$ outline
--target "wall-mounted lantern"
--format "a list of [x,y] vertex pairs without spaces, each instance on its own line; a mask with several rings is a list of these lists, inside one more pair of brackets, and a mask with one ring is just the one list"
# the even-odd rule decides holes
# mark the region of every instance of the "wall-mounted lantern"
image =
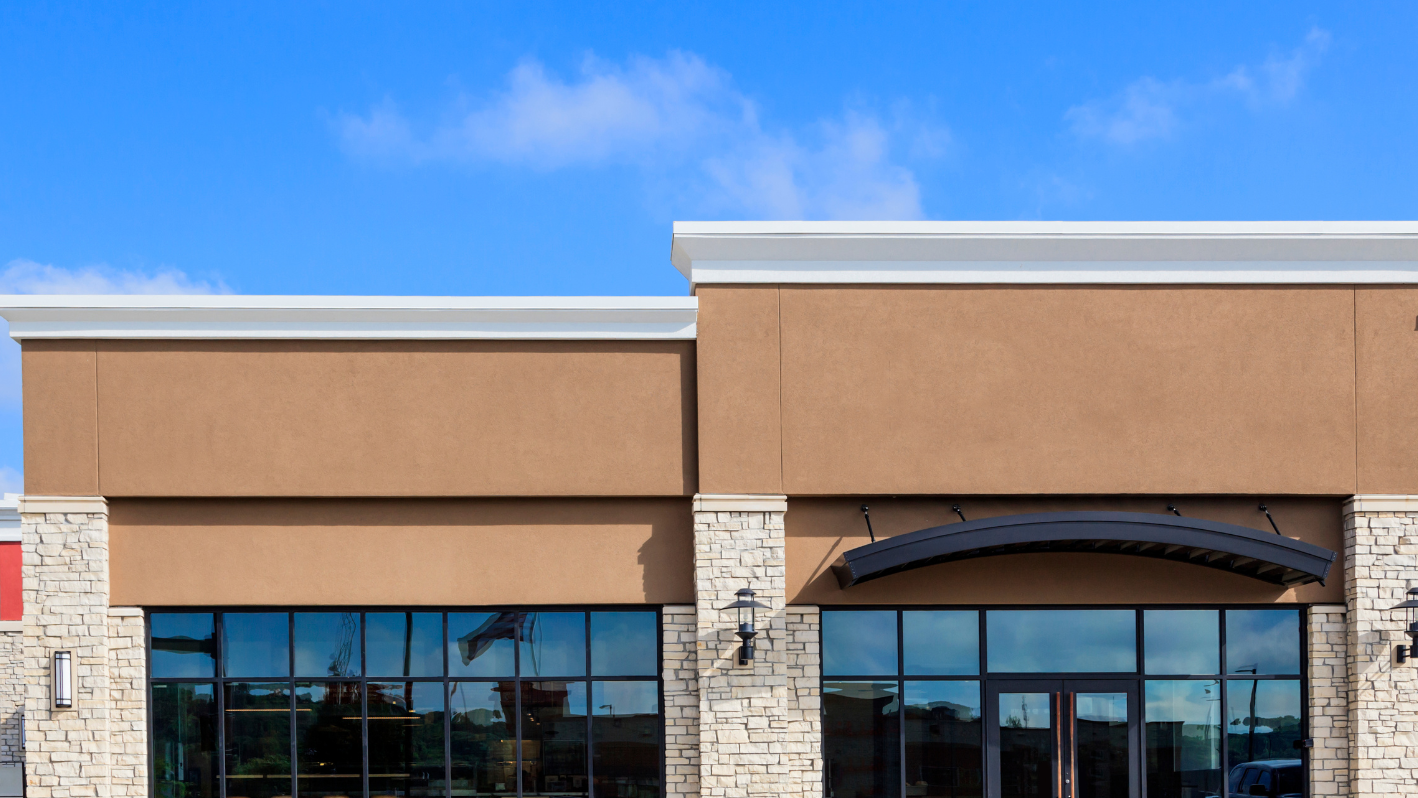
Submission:
[[1412,642],[1411,646],[1398,645],[1396,653],[1396,661],[1401,664],[1418,655],[1418,588],[1410,588],[1407,592],[1407,599],[1390,609],[1404,611],[1405,632]]
[[55,651],[53,655],[52,672],[52,685],[53,707],[57,709],[69,709],[73,707],[73,686],[72,653],[68,651]]
[[736,592],[737,600],[721,609],[724,610],[737,610],[738,629],[735,634],[742,640],[738,660],[739,665],[747,665],[754,657],[753,639],[758,635],[755,626],[755,609],[771,609],[768,605],[755,601],[755,592],[747,587]]

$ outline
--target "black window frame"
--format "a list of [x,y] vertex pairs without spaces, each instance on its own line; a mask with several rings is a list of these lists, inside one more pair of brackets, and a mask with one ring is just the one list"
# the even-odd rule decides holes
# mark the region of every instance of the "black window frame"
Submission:
[[[299,798],[295,717],[296,685],[306,683],[359,682],[361,700],[362,796],[369,797],[369,730],[368,683],[399,682],[439,683],[443,686],[444,762],[444,798],[452,798],[451,723],[450,686],[462,682],[514,682],[519,716],[511,732],[515,736],[517,756],[517,797],[524,796],[521,735],[522,682],[579,681],[586,687],[586,773],[588,798],[596,798],[594,764],[594,682],[655,682],[658,708],[659,793],[665,796],[667,770],[665,736],[664,631],[664,608],[660,605],[443,605],[421,606],[374,605],[334,606],[283,605],[237,606],[213,605],[191,606],[153,606],[144,608],[144,651],[146,727],[153,730],[153,684],[213,684],[216,704],[217,798],[227,798],[225,688],[230,683],[282,683],[289,686],[291,706],[291,796]],[[448,614],[466,612],[516,612],[518,630],[527,614],[542,612],[580,612],[585,614],[585,673],[580,676],[522,676],[519,665],[521,645],[514,643],[514,675],[505,677],[452,676],[448,635]],[[442,676],[372,676],[367,673],[367,625],[365,616],[369,613],[441,613],[443,668]],[[347,613],[359,614],[360,660],[359,676],[328,677],[300,677],[295,673],[295,613]],[[230,677],[225,674],[223,656],[224,614],[287,613],[288,673],[280,677]],[[654,675],[608,676],[595,674],[592,669],[591,612],[654,612],[656,669]],[[152,669],[152,618],[153,614],[213,614],[213,639],[214,673],[212,677],[154,677]],[[147,740],[149,796],[156,798],[155,739],[150,732]]]
[[[1027,681],[1045,679],[1132,681],[1138,687],[1140,717],[1145,731],[1146,685],[1147,681],[1220,681],[1221,798],[1235,798],[1246,794],[1229,792],[1230,757],[1227,733],[1229,705],[1229,681],[1298,681],[1300,685],[1300,740],[1310,739],[1309,684],[1310,645],[1308,627],[1311,603],[1261,604],[1250,603],[1170,604],[1027,604],[1021,605],[977,604],[924,605],[920,604],[865,604],[819,605],[820,613],[836,611],[896,611],[897,674],[827,674],[824,668],[819,670],[819,696],[828,682],[895,682],[900,697],[898,798],[905,797],[906,784],[905,683],[909,681],[978,681],[980,685],[982,734],[987,710],[985,703],[989,682]],[[988,672],[987,610],[1116,610],[1120,609],[1135,611],[1136,665],[1133,672],[1077,673],[1073,672],[995,673]],[[903,613],[910,611],[976,611],[978,615],[979,672],[971,675],[918,675],[905,672]],[[1144,612],[1150,610],[1198,610],[1218,612],[1219,673],[1200,675],[1149,674],[1145,670],[1145,645]],[[1298,613],[1300,656],[1298,674],[1229,674],[1226,658],[1226,612],[1230,610],[1293,610]],[[1304,798],[1311,798],[1311,759],[1309,749],[1301,747],[1294,757],[1302,760],[1302,787]],[[1145,738],[1139,750],[1140,798],[1147,798]],[[981,741],[982,796],[989,796],[986,740]],[[826,759],[826,739],[823,743],[823,796],[832,798]],[[826,624],[821,622],[819,648],[824,666],[826,661]]]

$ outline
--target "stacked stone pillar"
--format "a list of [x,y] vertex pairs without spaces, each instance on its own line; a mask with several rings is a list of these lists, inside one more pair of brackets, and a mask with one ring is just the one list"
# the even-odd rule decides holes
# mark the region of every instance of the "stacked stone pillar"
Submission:
[[[100,497],[25,497],[20,505],[23,569],[26,765],[27,795],[31,798],[60,798],[142,796],[147,795],[144,646],[141,611],[109,607],[108,504]],[[74,699],[72,709],[53,708],[52,653],[63,650],[72,652]]]
[[[694,502],[696,620],[699,715],[699,794],[707,798],[749,798],[753,796],[821,796],[821,728],[815,695],[803,695],[805,646],[816,647],[815,618],[800,617],[792,619],[793,635],[789,637],[790,615],[785,599],[786,584],[784,522],[787,505],[785,496],[699,495]],[[741,588],[750,588],[769,609],[757,611],[757,657],[746,665],[738,665],[737,614],[721,611]]]
[[1407,588],[1418,587],[1418,496],[1355,496],[1345,505],[1345,582],[1346,588],[1349,750],[1348,775],[1351,795],[1418,795],[1418,661],[1396,664],[1396,646],[1412,644],[1403,632],[1403,614],[1389,609],[1404,600]]

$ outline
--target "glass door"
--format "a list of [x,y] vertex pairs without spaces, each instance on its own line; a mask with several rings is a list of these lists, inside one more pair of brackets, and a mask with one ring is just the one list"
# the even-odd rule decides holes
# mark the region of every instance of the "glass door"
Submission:
[[995,681],[989,685],[985,704],[989,798],[1140,798],[1140,711],[1136,681],[1047,679]]

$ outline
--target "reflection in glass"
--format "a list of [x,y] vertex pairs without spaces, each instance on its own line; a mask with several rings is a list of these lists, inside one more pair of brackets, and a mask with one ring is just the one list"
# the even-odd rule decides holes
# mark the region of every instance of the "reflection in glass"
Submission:
[[219,795],[217,751],[216,704],[213,684],[153,684],[152,691],[153,740],[152,745],[154,785],[153,795],[157,798],[215,798]]
[[1227,685],[1227,735],[1229,764],[1234,768],[1237,764],[1260,760],[1297,758],[1293,743],[1300,738],[1300,682],[1296,680],[1228,680]]
[[979,673],[979,617],[977,611],[907,611],[902,614],[904,672],[909,675],[974,675]]
[[520,673],[523,677],[534,676],[584,676],[586,671],[586,614],[582,612],[532,612],[524,615],[520,640]]
[[224,662],[224,674],[228,677],[281,677],[290,675],[288,614],[283,613],[224,613],[222,617],[223,628],[222,651]]
[[592,686],[594,781],[596,798],[617,798],[621,797],[650,798],[660,795],[660,764],[658,683],[651,681],[596,681]]
[[[828,795],[837,798],[897,798],[900,794],[900,755],[899,726],[900,705],[897,682],[823,682],[822,694],[824,751]],[[854,614],[823,612],[824,618],[830,614]],[[895,613],[859,613],[891,615]]]
[[512,612],[478,613],[448,613],[448,658],[449,676],[511,677],[515,675],[515,654],[513,642],[519,613]]
[[897,675],[897,624],[895,611],[823,611],[821,615],[823,650],[823,673],[827,675]]
[[909,681],[904,684],[906,790],[908,795],[964,797],[982,796],[982,748],[980,683],[976,681]]
[[1051,798],[1054,772],[1052,716],[1049,693],[999,693],[998,698],[1000,785],[1002,798]]
[[229,683],[224,686],[226,796],[230,798],[271,798],[291,795],[291,760],[290,691],[287,683]]
[[371,796],[440,796],[444,794],[444,716],[443,685],[439,682],[401,682],[389,683],[369,682],[367,686],[368,718],[369,786]]
[[521,731],[523,796],[570,795],[588,795],[586,760],[587,695],[585,682],[542,681],[521,683],[522,727]]
[[1212,680],[1184,680],[1170,681],[1150,680],[1145,683],[1145,728],[1147,795],[1151,798],[1205,798],[1221,793],[1221,682]]
[[332,682],[328,683],[297,683],[295,689],[296,724],[297,796],[347,796],[363,794],[363,758],[361,728],[361,696],[359,682]]
[[1004,673],[1093,672],[1136,672],[1136,615],[1134,610],[987,610],[988,667],[990,671]]
[[440,613],[389,612],[385,613],[365,613],[366,657],[367,674],[372,677],[406,676],[415,677],[435,677],[443,675],[442,631],[442,617]]
[[590,616],[592,673],[596,675],[637,676],[656,676],[658,672],[657,618],[655,612],[592,612]]
[[1214,610],[1144,610],[1144,651],[1145,673],[1166,675],[1207,675],[1219,673],[1220,648],[1219,613]]
[[1075,764],[1074,787],[1079,798],[1128,798],[1130,790],[1128,768],[1128,710],[1126,693],[1078,693],[1073,696],[1074,708],[1074,748]]
[[360,676],[361,652],[359,628],[359,614],[355,612],[298,613],[294,614],[295,677],[321,677]]
[[1226,610],[1226,645],[1227,673],[1236,674],[1283,675],[1299,674],[1300,655],[1299,614],[1297,610],[1268,610]]
[[209,678],[215,676],[215,636],[214,615],[210,613],[153,613],[150,617],[152,678]]
[[452,789],[454,795],[515,795],[517,791],[517,769],[515,737],[511,730],[516,718],[516,693],[513,681],[499,682],[457,682],[450,685]]

